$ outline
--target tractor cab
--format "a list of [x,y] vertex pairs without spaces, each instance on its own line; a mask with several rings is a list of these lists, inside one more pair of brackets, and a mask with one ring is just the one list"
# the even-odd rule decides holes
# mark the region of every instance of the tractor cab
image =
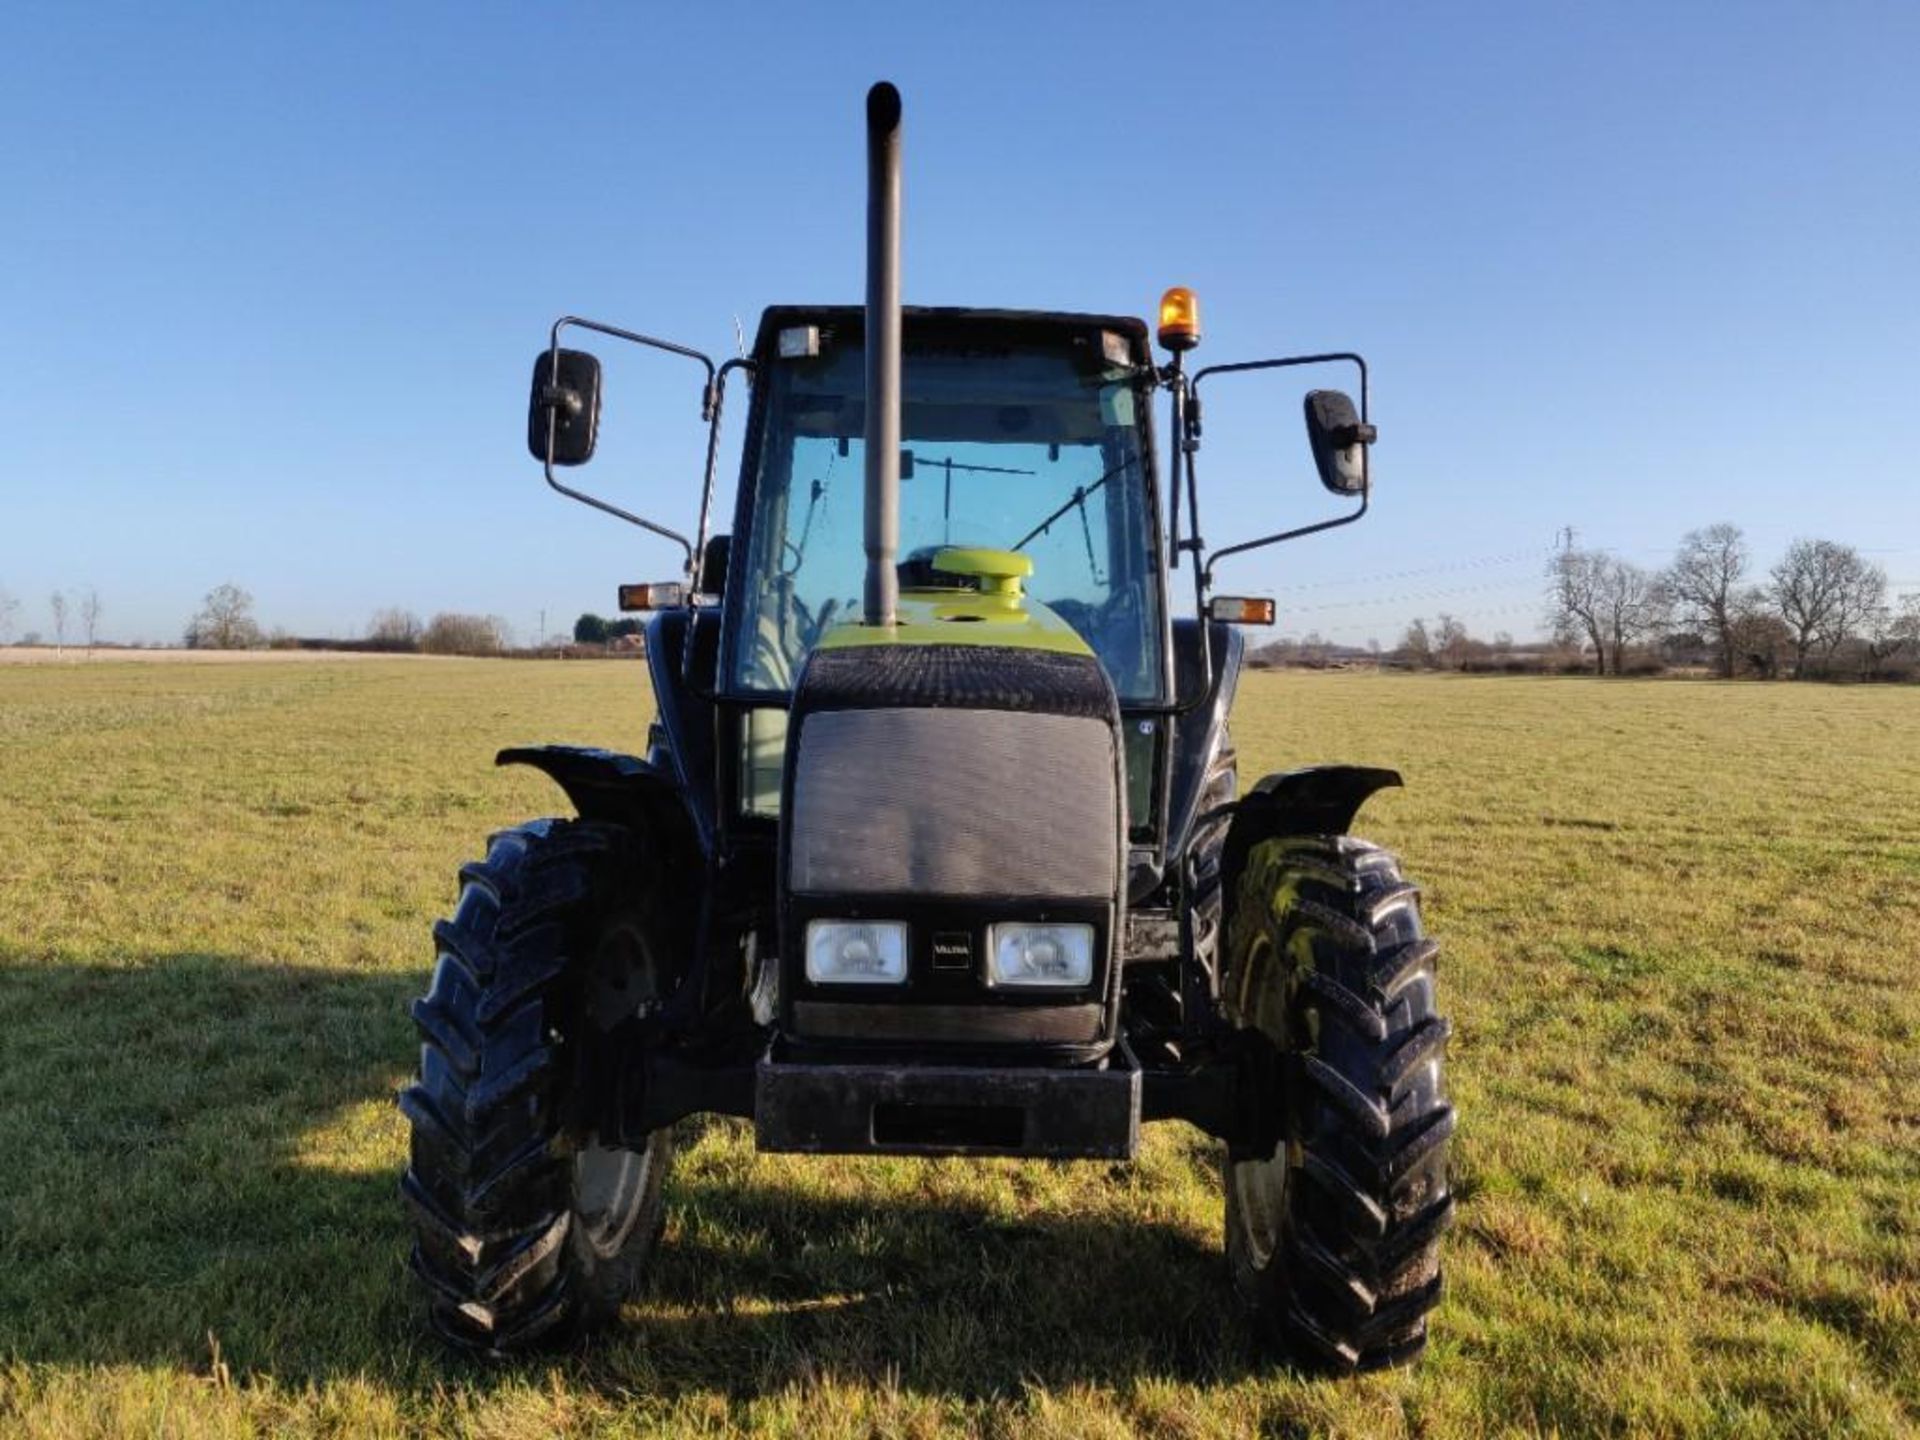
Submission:
[[[907,308],[904,312],[898,574],[907,621],[941,642],[960,643],[976,624],[1077,638],[1099,658],[1123,704],[1157,705],[1167,689],[1167,622],[1148,418],[1155,374],[1144,325],[1136,319]],[[805,657],[835,627],[859,623],[867,560],[863,545],[865,434],[863,325],[859,309],[777,309],[766,312],[755,347],[754,444],[742,469],[721,657],[728,689],[743,698],[786,696]],[[967,594],[998,599],[988,606],[955,604]]]
[[[1036,646],[1094,656],[1124,709],[1164,707],[1171,683],[1166,573],[1160,545],[1149,403],[1156,379],[1145,325],[1131,318],[909,308],[904,312],[897,575],[900,613],[890,643]],[[821,644],[851,645],[875,637],[862,621],[865,436],[863,312],[859,308],[777,308],[765,313],[755,346],[753,408],[725,574],[719,668],[724,696],[746,705],[739,790],[743,815],[775,818],[779,811],[787,708],[806,657]],[[1151,829],[1157,724],[1149,723],[1128,748],[1129,807],[1142,834]]]

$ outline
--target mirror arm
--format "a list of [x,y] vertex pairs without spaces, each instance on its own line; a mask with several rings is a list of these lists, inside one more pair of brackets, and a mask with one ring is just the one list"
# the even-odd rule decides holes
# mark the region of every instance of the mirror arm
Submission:
[[[1361,444],[1361,486],[1359,506],[1350,514],[1229,546],[1208,556],[1201,570],[1201,591],[1211,587],[1214,566],[1229,556],[1351,524],[1366,515],[1370,501],[1370,444],[1378,433],[1369,420],[1369,375],[1365,359],[1355,352],[1330,352],[1257,361],[1235,362],[1206,367],[1191,378],[1197,403],[1199,383],[1211,375],[1285,368],[1349,361],[1359,370],[1360,420],[1351,439]],[[1191,478],[1192,461],[1187,461]]]
[[[691,359],[704,367],[706,374],[702,395],[702,419],[711,425],[708,490],[711,491],[712,449],[717,440],[718,370],[713,361],[703,353],[689,347],[579,317],[563,315],[550,329],[550,375],[557,374],[561,334],[570,325]],[[684,552],[683,571],[692,581],[697,567],[695,544],[683,534],[562,483],[554,473],[555,410],[569,404],[569,395],[550,385],[541,398],[549,408],[547,453],[543,460],[546,483],[556,492],[678,544]],[[577,396],[570,401],[577,406]]]
[[1329,352],[1318,354],[1254,361],[1226,363],[1203,368],[1193,376],[1192,383],[1196,391],[1201,381],[1211,375],[1303,366],[1345,361],[1353,363],[1359,370],[1361,397],[1361,415],[1364,422],[1367,415],[1368,370],[1364,358],[1355,352]]
[[1205,588],[1211,588],[1214,568],[1219,562],[1229,556],[1345,526],[1362,518],[1367,512],[1370,500],[1370,485],[1362,490],[1359,506],[1349,514],[1226,547],[1207,556],[1203,572]]

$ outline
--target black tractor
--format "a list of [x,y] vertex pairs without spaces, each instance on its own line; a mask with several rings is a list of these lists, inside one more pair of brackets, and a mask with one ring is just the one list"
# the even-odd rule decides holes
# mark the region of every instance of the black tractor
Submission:
[[[432,1327],[455,1346],[496,1354],[562,1341],[612,1317],[642,1279],[661,1232],[675,1123],[698,1112],[749,1118],[762,1151],[1125,1160],[1147,1121],[1181,1119],[1224,1141],[1226,1257],[1259,1328],[1304,1368],[1350,1371],[1414,1358],[1441,1288],[1437,1244],[1452,1212],[1445,1155],[1455,1119],[1444,1090],[1434,946],[1394,856],[1347,833],[1367,796],[1400,780],[1391,770],[1322,765],[1239,785],[1228,721],[1245,645],[1235,625],[1272,619],[1272,602],[1211,595],[1213,568],[1226,556],[1358,520],[1368,506],[1372,428],[1360,356],[1316,355],[1189,369],[1201,326],[1192,294],[1169,290],[1160,308],[1157,362],[1143,321],[1120,316],[900,306],[899,93],[882,83],[868,95],[868,279],[864,306],[770,308],[748,355],[719,364],[695,350],[583,319],[559,320],[534,367],[528,443],[554,488],[679,543],[683,581],[622,587],[623,608],[650,612],[643,635],[657,712],[644,757],[558,745],[504,750],[497,759],[547,772],[576,812],[496,834],[440,924],[432,985],[412,1009],[422,1040],[419,1078],[400,1098],[413,1135],[404,1185]],[[1309,365],[1351,365],[1361,398],[1317,390],[1305,396],[1306,433],[1322,484],[1350,504],[1340,516],[1206,553],[1198,532],[1201,391],[1217,376]],[[555,472],[592,457],[601,403],[599,361],[560,342],[579,330],[681,356],[699,367],[708,456],[697,533],[686,536],[563,484]],[[750,388],[744,452],[731,530],[709,535],[723,400],[736,376]],[[1171,586],[1186,563],[1197,613],[1176,617]],[[1152,419],[1159,394],[1170,408],[1164,462]]]

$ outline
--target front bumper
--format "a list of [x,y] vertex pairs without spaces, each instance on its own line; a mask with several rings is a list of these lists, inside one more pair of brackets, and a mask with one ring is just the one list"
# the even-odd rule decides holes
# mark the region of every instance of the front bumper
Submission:
[[1002,1155],[1051,1158],[1131,1159],[1138,1148],[1142,1082],[1141,1071],[1124,1044],[1115,1046],[1102,1067],[997,1066],[807,1062],[783,1057],[776,1043],[755,1067],[754,1112],[757,1148],[772,1152]]

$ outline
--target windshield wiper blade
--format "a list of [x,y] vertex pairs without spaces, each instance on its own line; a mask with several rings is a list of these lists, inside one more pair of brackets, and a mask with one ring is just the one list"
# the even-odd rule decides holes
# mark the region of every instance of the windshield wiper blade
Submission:
[[1014,551],[1022,550],[1031,541],[1046,533],[1054,523],[1076,507],[1083,507],[1087,499],[1102,489],[1124,471],[1136,463],[1136,457],[1129,456],[1089,485],[1078,487],[1066,501],[1010,548]]

